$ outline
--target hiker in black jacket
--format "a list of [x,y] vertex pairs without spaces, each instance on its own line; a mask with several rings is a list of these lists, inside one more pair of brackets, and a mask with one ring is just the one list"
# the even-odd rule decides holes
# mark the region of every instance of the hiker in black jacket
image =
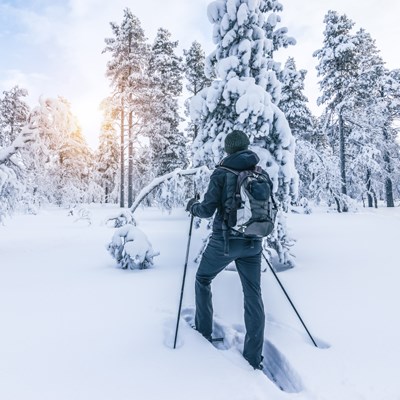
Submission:
[[[211,341],[213,312],[211,288],[211,282],[230,262],[235,261],[243,289],[244,297],[244,317],[246,329],[243,356],[255,369],[262,369],[262,353],[264,334],[265,317],[260,285],[262,244],[261,239],[245,239],[239,235],[224,237],[224,206],[226,199],[234,193],[236,182],[232,183],[232,176],[237,177],[223,168],[217,167],[211,176],[209,185],[203,201],[199,203],[195,198],[189,201],[186,209],[196,216],[202,218],[211,218],[217,210],[214,218],[212,234],[207,247],[204,252],[197,272],[195,285],[196,307],[195,324],[198,331],[209,340]],[[225,141],[225,150],[228,156],[221,161],[220,165],[237,171],[249,170],[255,167],[259,161],[258,155],[248,149],[249,141],[247,135],[240,131],[236,130],[227,135]],[[229,240],[228,247],[225,240]],[[231,178],[227,179],[229,173]]]

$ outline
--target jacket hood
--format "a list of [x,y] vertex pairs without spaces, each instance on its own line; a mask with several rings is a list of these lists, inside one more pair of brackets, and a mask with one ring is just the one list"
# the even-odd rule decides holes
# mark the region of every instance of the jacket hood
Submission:
[[244,150],[239,152],[234,153],[226,157],[221,161],[220,165],[240,171],[250,169],[256,166],[260,160],[257,154],[250,150]]

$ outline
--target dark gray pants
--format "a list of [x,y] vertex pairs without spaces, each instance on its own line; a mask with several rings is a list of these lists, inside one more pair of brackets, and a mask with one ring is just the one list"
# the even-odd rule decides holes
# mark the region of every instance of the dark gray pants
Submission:
[[242,285],[244,297],[244,317],[246,332],[243,355],[252,366],[256,367],[261,363],[264,334],[265,317],[260,285],[261,271],[261,256],[262,246],[261,241],[253,240],[233,239],[229,240],[229,256],[224,255],[224,238],[212,237],[202,257],[196,276],[195,290],[196,300],[196,311],[195,320],[196,328],[205,338],[210,338],[212,333],[212,323],[213,313],[211,287],[211,282],[230,262],[235,261]]

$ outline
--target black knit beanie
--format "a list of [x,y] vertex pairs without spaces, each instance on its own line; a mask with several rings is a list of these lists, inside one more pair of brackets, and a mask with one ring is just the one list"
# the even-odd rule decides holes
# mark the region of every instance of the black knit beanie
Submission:
[[248,136],[243,132],[238,130],[234,130],[226,136],[224,146],[224,148],[227,154],[232,154],[239,151],[246,150],[248,147],[250,143]]

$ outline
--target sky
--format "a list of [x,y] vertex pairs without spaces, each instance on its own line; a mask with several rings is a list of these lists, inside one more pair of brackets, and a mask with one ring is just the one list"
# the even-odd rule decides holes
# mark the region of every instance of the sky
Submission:
[[[29,93],[28,104],[35,107],[40,96],[50,97],[63,96],[69,101],[82,126],[82,130],[92,148],[96,147],[101,123],[100,102],[110,94],[109,82],[105,76],[106,65],[109,55],[101,53],[105,46],[104,39],[112,36],[110,21],[121,23],[124,8],[128,7],[140,20],[150,43],[154,40],[158,27],[163,27],[171,31],[173,39],[179,41],[178,54],[182,55],[184,49],[188,49],[194,40],[201,43],[207,55],[216,47],[212,42],[212,26],[207,17],[207,7],[211,0],[133,0],[129,1],[119,0],[108,1],[102,0],[0,0],[0,93],[16,85],[27,89]],[[318,93],[318,80],[316,72],[317,59],[311,55],[322,46],[324,25],[322,20],[329,9],[345,14],[356,23],[355,29],[364,28],[373,36],[389,69],[400,68],[400,53],[397,49],[397,41],[400,36],[400,25],[397,20],[400,10],[400,3],[393,0],[382,0],[378,2],[371,0],[309,0],[302,2],[295,0],[282,0],[281,26],[287,26],[290,35],[296,39],[297,44],[276,54],[276,59],[283,62],[290,56],[295,58],[297,69],[307,69],[305,93],[309,99],[309,106],[317,116],[320,111],[316,104]]]

